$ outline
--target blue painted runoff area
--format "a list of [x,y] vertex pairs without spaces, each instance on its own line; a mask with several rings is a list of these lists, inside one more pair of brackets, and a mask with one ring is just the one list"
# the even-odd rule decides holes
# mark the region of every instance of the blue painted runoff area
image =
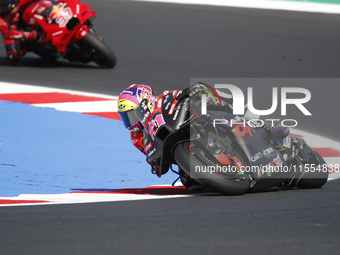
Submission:
[[0,197],[17,196],[21,194],[58,194],[81,190],[86,191],[99,191],[126,188],[139,188],[163,184],[170,185],[178,176],[170,171],[161,178],[151,174],[150,167],[145,160],[145,156],[134,147],[130,141],[129,131],[124,128],[121,121],[78,113],[58,111],[54,109],[35,107],[28,104],[0,101]]

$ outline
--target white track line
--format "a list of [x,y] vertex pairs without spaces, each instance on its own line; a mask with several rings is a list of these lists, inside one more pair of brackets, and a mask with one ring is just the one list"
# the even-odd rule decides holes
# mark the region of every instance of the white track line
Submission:
[[113,96],[101,94],[85,92],[69,90],[39,86],[31,85],[19,84],[4,82],[0,82],[0,94],[24,93],[47,93],[52,92],[67,93],[71,94],[78,95],[93,97],[99,97],[107,99],[119,100],[117,96]]
[[53,108],[60,111],[79,112],[85,112],[89,113],[94,112],[117,112],[117,100],[113,100],[111,101],[103,101],[81,102],[60,103],[56,103],[48,104],[50,103],[42,104],[32,104],[32,106],[48,108]]
[[327,13],[333,13],[340,14],[340,5],[334,4],[330,4],[307,2],[281,1],[274,1],[252,0],[133,0],[135,1],[158,2],[172,3],[183,4],[208,5],[216,6],[237,7],[244,8],[267,9],[274,10],[297,11],[304,12]]
[[[63,204],[88,203],[101,202],[106,202],[129,201],[143,200],[154,199],[158,199],[182,197],[189,197],[193,195],[152,195],[130,194],[110,194],[88,193],[66,193],[64,194],[24,194],[17,197],[0,197],[0,199],[13,200],[46,201],[50,202],[36,203],[31,203],[9,204],[0,204],[0,207],[7,206],[23,206],[40,205]],[[193,194],[196,195],[201,195],[199,194]]]

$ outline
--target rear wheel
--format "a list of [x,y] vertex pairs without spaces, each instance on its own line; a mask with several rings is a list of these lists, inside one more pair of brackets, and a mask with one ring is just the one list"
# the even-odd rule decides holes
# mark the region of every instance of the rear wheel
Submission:
[[[221,193],[225,195],[241,195],[247,192],[249,188],[249,178],[245,175],[238,175],[235,163],[246,165],[246,162],[240,153],[235,152],[234,159],[234,163],[231,168],[227,167],[219,170],[213,167],[217,165],[208,158],[205,154],[199,147],[195,149],[195,154],[193,151],[192,145],[188,142],[185,143],[182,143],[176,146],[174,150],[174,157],[177,163],[181,168],[185,172],[197,181],[207,187],[211,189]],[[224,169],[228,171],[224,171]]]
[[298,182],[296,186],[300,188],[318,188],[322,186],[327,182],[328,176],[328,169],[325,161],[319,153],[317,152],[311,147],[307,145],[305,148],[309,157],[310,158],[308,162],[304,162],[304,174],[300,180]]

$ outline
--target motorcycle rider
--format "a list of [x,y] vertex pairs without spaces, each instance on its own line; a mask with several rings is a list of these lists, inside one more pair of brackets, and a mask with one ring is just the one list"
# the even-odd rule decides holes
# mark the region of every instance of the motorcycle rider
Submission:
[[26,51],[24,43],[29,40],[33,41],[38,39],[38,34],[36,30],[30,31],[21,31],[18,26],[20,19],[20,17],[25,9],[30,4],[39,0],[0,0],[0,30],[2,34],[4,41],[5,46],[7,53],[7,61],[12,65],[18,62],[21,57],[25,55]]
[[[158,97],[154,96],[151,86],[134,84],[125,89],[120,95],[118,99],[118,112],[123,123],[127,129],[131,131],[131,141],[136,148],[140,150],[144,154],[146,154],[143,143],[143,130],[150,120],[152,114],[157,108],[157,104],[167,98],[171,97],[177,100],[181,100],[187,97],[191,97],[194,101],[198,100],[203,90],[207,90],[206,84],[201,83],[197,83],[181,91],[175,90],[165,91]],[[270,124],[264,121],[264,126],[268,134],[277,138],[284,138],[289,134],[289,129],[280,125]],[[182,184],[190,190],[201,190],[205,188],[189,176],[183,170],[179,169],[179,173]],[[230,103],[223,101],[221,106],[224,111],[232,112],[232,106]],[[215,105],[215,99],[210,98],[206,105]],[[157,174],[158,169],[154,169],[152,165],[152,172]],[[142,114],[139,110],[142,109]]]

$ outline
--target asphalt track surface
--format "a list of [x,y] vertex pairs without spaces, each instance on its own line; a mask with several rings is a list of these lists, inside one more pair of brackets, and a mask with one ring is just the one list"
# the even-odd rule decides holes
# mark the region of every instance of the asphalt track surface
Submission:
[[[263,88],[271,88],[273,83],[286,87],[289,78],[294,86],[305,87],[311,91],[312,99],[307,108],[314,114],[310,119],[293,112],[291,117],[301,117],[301,128],[339,141],[338,134],[338,93],[340,35],[338,29],[340,20],[338,15],[233,8],[124,1],[102,1],[87,1],[98,13],[95,28],[117,55],[118,63],[114,69],[100,69],[93,65],[72,64],[65,62],[48,63],[29,53],[16,67],[8,66],[4,57],[0,57],[0,76],[2,81],[30,84],[113,95],[117,95],[127,86],[133,83],[143,83],[153,85],[157,94],[166,89],[181,89],[189,85],[190,78],[201,77],[227,78],[244,89],[248,86],[261,89],[257,98],[265,98],[271,94]],[[315,190],[286,190],[252,193],[237,197],[211,196],[142,201],[69,205],[50,205],[26,207],[6,207],[0,209],[0,254],[148,254],[152,253],[173,254],[225,254],[229,253],[248,254],[285,254],[295,252],[305,254],[338,254],[340,232],[339,181],[330,181],[323,188]],[[5,56],[4,46],[0,43],[0,56]]]

